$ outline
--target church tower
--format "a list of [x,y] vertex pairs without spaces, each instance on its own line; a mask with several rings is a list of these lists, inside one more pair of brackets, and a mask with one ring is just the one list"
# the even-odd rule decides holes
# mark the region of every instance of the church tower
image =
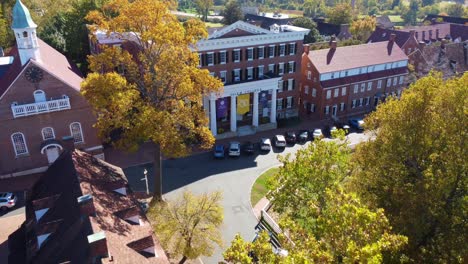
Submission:
[[38,41],[36,31],[37,26],[32,19],[29,11],[26,7],[20,0],[17,1],[13,9],[12,29],[13,29],[17,43],[18,51],[20,56],[21,64],[24,65],[30,60],[28,59],[40,60],[40,55]]

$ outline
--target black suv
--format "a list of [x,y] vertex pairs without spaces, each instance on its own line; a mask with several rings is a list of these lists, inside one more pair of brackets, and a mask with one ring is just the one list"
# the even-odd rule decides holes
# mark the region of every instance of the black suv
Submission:
[[295,144],[297,140],[297,138],[295,132],[286,132],[285,135],[286,142],[289,144]]

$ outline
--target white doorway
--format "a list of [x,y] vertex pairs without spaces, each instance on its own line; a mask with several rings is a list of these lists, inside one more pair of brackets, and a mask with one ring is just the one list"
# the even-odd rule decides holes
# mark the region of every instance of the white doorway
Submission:
[[48,160],[49,164],[53,163],[58,157],[60,153],[59,152],[59,148],[56,146],[50,146],[46,148],[46,153]]

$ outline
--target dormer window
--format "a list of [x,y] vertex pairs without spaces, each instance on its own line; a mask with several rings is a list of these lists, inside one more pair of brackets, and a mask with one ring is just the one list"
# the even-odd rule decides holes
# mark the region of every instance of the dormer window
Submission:
[[43,102],[47,101],[46,100],[46,96],[44,91],[40,90],[36,90],[35,92],[34,90],[33,96],[34,94],[34,99],[36,103]]

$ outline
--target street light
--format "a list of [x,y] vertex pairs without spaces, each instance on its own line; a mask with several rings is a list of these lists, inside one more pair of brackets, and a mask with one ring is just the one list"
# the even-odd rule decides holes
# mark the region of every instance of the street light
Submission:
[[147,169],[145,167],[144,171],[144,175],[145,177],[140,180],[147,182],[146,183],[146,192],[148,196],[149,194],[149,188],[147,175],[148,173]]

